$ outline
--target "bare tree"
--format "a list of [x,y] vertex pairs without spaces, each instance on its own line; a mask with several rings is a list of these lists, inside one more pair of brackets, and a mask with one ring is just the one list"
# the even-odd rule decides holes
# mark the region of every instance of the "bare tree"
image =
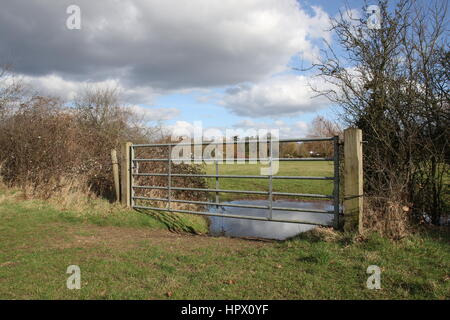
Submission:
[[417,2],[409,0],[401,0],[392,5],[386,0],[379,0],[378,4],[381,20],[381,28],[369,28],[365,17],[360,19],[353,18],[345,11],[332,21],[332,28],[343,53],[338,55],[330,45],[325,51],[321,62],[314,65],[319,75],[331,84],[331,90],[319,92],[341,106],[341,116],[345,124],[363,129],[364,140],[365,188],[367,194],[411,204],[416,215],[428,214],[434,223],[438,223],[441,215],[447,212],[449,204],[445,201],[444,178],[449,166],[449,98],[448,94],[449,76],[449,56],[446,1]]
[[125,122],[124,116],[120,106],[119,94],[117,88],[111,87],[104,88],[98,87],[87,87],[75,97],[74,102],[77,111],[77,115],[80,121],[90,127],[95,128],[98,130],[108,130],[120,126],[120,122]]
[[0,67],[0,121],[6,117],[6,116],[10,115],[14,108],[21,100],[24,94],[24,86],[21,80],[11,70],[11,66],[5,65]]
[[[322,116],[317,116],[312,120],[308,135],[306,136],[314,138],[326,137],[341,136],[342,134],[342,130],[339,124],[328,119]],[[332,157],[334,148],[331,142],[326,141],[322,142],[305,143],[305,147],[306,147],[318,154],[322,156]]]
[[123,139],[136,142],[143,142],[142,139],[151,140],[163,139],[161,124],[157,121],[148,118],[143,115],[133,111],[128,105],[121,101],[121,97],[120,90],[116,87],[86,87],[78,93],[74,100],[76,115],[81,125],[110,137],[111,142],[116,144],[122,142]]

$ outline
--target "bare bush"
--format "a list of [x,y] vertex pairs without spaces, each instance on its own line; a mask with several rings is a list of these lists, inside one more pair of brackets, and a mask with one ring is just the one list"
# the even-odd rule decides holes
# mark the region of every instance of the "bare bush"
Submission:
[[369,29],[364,18],[353,18],[345,12],[332,21],[333,30],[345,55],[338,56],[330,46],[320,63],[315,64],[318,75],[330,83],[332,89],[321,92],[341,107],[343,121],[349,126],[363,129],[364,148],[365,196],[380,198],[373,204],[386,214],[385,219],[389,219],[389,209],[396,203],[411,203],[413,216],[418,217],[427,214],[436,225],[441,216],[449,210],[445,178],[449,171],[449,105],[448,87],[449,81],[448,44],[446,40],[448,33],[447,2],[436,1],[424,3],[406,0],[401,0],[390,6],[388,1],[378,1],[381,17],[381,29]]
[[[110,88],[87,88],[76,97],[73,105],[67,106],[59,98],[34,96],[26,100],[23,96],[21,103],[0,122],[0,147],[2,151],[0,155],[0,175],[5,183],[10,186],[19,186],[26,190],[26,194],[46,198],[78,193],[90,196],[94,195],[113,200],[114,196],[110,149],[120,149],[120,144],[126,141],[137,143],[147,143],[152,141],[151,130],[138,121],[136,116],[122,106],[117,91]],[[201,167],[195,166],[183,165],[174,167],[175,172],[201,172]],[[188,180],[179,182],[184,186],[204,186],[204,181],[197,179],[193,181]],[[147,164],[149,172],[159,172],[163,168]],[[184,196],[190,199],[198,194],[191,193]],[[149,184],[158,181],[145,181]]]
[[[70,156],[79,153],[78,146],[75,142],[78,138],[78,133],[73,117],[62,110],[60,101],[54,98],[34,97],[28,101],[21,104],[13,115],[3,121],[1,128],[0,143],[2,151],[1,157],[2,167],[1,175],[7,184],[23,186],[29,183],[35,187],[47,185],[53,177],[57,176],[77,174],[82,167],[76,158]],[[70,167],[70,172],[65,171]]]

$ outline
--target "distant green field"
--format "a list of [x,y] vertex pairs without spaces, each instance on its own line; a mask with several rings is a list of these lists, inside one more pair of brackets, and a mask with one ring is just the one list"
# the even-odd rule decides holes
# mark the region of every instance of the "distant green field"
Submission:
[[[280,167],[277,176],[324,176],[333,177],[333,161],[288,161],[286,162],[280,162]],[[322,194],[327,194],[331,195],[333,190],[333,180],[305,180],[277,179],[273,181],[273,192],[303,193]],[[269,191],[269,179],[224,178],[219,179],[219,189],[225,189]],[[219,164],[219,175],[260,175],[260,168],[267,167],[267,165],[255,164]],[[262,197],[248,194],[240,194],[220,193],[221,200],[252,198]],[[214,164],[206,164],[206,174],[215,174],[216,169]],[[209,178],[208,183],[210,188],[215,188],[215,178]]]

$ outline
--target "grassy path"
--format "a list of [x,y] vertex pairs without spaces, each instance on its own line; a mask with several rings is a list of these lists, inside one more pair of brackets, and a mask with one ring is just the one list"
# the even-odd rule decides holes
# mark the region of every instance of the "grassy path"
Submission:
[[[418,234],[398,242],[393,242],[373,236],[363,241],[355,241],[352,236],[327,230],[317,231],[286,242],[266,242],[169,232],[165,223],[137,212],[128,212],[120,218],[108,218],[99,213],[98,219],[84,217],[69,211],[59,211],[39,201],[0,200],[0,299],[292,299],[386,299],[450,299],[450,244],[448,231]],[[374,264],[382,268],[382,290],[369,290],[365,288],[367,267]],[[81,268],[82,290],[70,290],[66,289],[67,267],[74,264]]]

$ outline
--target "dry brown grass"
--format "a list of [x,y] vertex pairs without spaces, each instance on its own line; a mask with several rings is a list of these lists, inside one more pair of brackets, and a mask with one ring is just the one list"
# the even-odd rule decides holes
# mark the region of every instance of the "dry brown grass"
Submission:
[[[345,238],[349,236],[341,232],[336,231],[334,228],[328,227],[317,227],[306,232],[301,233],[293,238],[298,238],[305,239],[312,242],[321,242],[334,243],[339,242],[345,240]],[[355,235],[351,233],[350,237],[352,240]]]
[[409,204],[403,203],[401,201],[378,197],[366,197],[364,200],[364,206],[363,225],[364,233],[371,232],[376,232],[387,238],[398,240],[407,236],[411,231],[411,218],[409,214],[411,212]]
[[315,228],[310,231],[313,236],[322,241],[329,242],[335,242],[341,239],[342,235],[338,232],[332,228],[322,227],[319,227]]

